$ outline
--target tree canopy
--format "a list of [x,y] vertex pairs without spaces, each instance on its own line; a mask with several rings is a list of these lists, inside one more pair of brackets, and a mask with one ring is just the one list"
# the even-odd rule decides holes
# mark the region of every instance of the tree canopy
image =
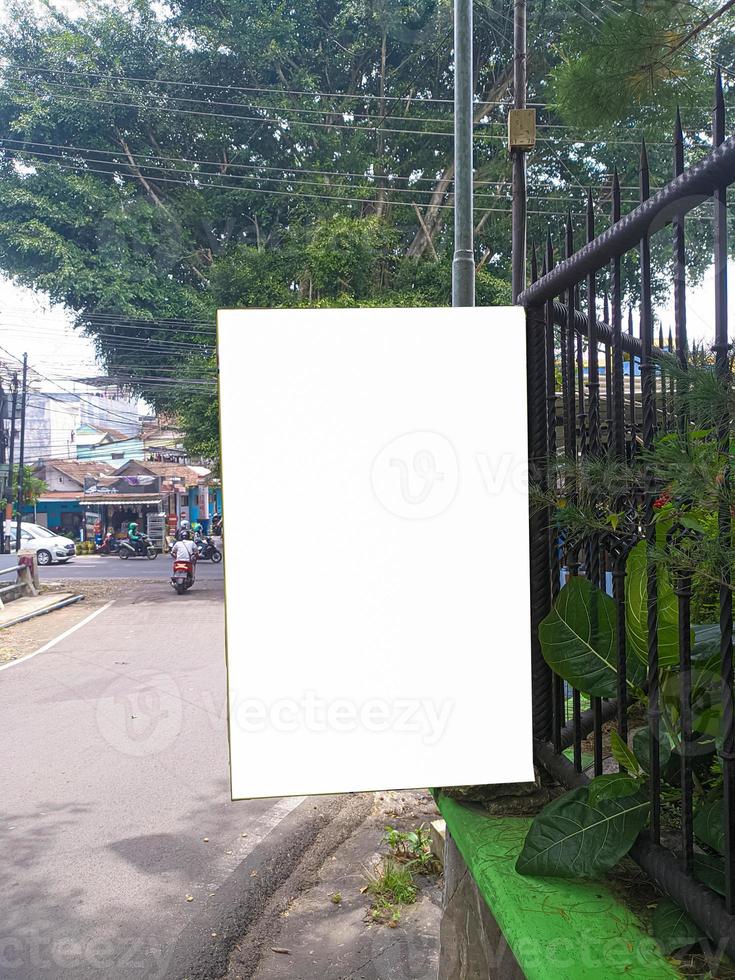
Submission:
[[[452,67],[451,0],[307,0],[291,7],[278,0],[130,0],[108,6],[91,3],[74,16],[13,3],[0,35],[0,128],[0,270],[66,304],[95,341],[112,376],[131,384],[158,407],[181,415],[194,447],[211,455],[217,449],[212,324],[217,306],[348,305],[441,305],[449,302],[452,210]],[[578,241],[582,241],[586,187],[593,186],[600,230],[607,224],[612,170],[620,171],[626,211],[637,201],[638,142],[646,135],[657,182],[669,177],[674,104],[683,103],[691,155],[704,151],[715,60],[728,66],[735,57],[735,43],[725,17],[697,29],[721,4],[625,0],[594,8],[576,0],[530,0],[530,97],[539,107],[539,144],[529,159],[530,228],[537,239],[560,227],[570,209]],[[506,302],[510,253],[509,174],[504,118],[512,72],[512,26],[507,2],[486,0],[476,5],[476,206],[479,303]],[[693,277],[709,263],[709,227],[700,221],[689,251]],[[658,269],[665,273],[668,245],[657,247]],[[636,269],[630,265],[629,292],[635,296]]]

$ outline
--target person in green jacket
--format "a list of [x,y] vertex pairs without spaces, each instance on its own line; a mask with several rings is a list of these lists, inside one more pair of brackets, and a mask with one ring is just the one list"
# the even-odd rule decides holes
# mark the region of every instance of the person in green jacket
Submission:
[[128,538],[137,553],[140,550],[142,541],[141,536],[138,530],[138,526],[137,522],[131,521],[128,526]]

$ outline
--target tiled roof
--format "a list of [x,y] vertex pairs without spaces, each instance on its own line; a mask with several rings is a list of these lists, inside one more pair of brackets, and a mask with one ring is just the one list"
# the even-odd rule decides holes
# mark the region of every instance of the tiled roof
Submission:
[[38,502],[49,502],[78,501],[84,490],[80,490],[74,491],[61,491],[49,490],[42,493],[38,499]]
[[102,474],[109,474],[115,472],[114,468],[105,462],[81,460],[64,459],[52,460],[45,460],[38,468],[53,468],[83,486],[86,476],[96,477]]
[[137,436],[131,436],[112,428],[99,426],[94,426],[97,430],[108,435],[114,442],[123,441],[135,438]]
[[185,485],[190,486],[195,486],[205,482],[209,479],[209,475],[201,473],[189,466],[170,462],[160,461],[149,461],[135,461],[142,467],[152,474],[168,480],[177,479],[184,481]]
[[151,424],[142,426],[141,437],[145,440],[149,440],[165,436],[170,438],[174,437],[183,436],[183,434],[179,428],[173,425]]

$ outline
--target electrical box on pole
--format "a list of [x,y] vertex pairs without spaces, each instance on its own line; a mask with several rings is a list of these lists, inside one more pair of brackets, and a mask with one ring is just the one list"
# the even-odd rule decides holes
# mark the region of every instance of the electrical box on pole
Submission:
[[527,109],[511,109],[508,118],[508,148],[510,152],[527,152],[535,148],[536,142],[536,110]]

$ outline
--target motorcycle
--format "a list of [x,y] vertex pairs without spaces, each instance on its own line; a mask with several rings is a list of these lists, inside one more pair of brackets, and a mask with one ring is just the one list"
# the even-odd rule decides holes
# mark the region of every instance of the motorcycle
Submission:
[[194,580],[194,569],[193,562],[189,560],[179,559],[174,560],[171,578],[171,585],[179,595],[183,595],[188,589],[192,587]]
[[157,551],[150,538],[146,534],[141,534],[139,541],[133,542],[127,539],[120,543],[119,552],[119,558],[125,560],[131,557],[145,557],[150,560],[157,558]]
[[221,562],[222,558],[222,554],[215,545],[211,537],[203,538],[197,540],[197,544],[200,560],[211,560],[214,564]]
[[110,555],[117,554],[120,549],[120,543],[112,532],[108,532],[105,536],[103,540],[97,548],[95,553],[102,555]]

